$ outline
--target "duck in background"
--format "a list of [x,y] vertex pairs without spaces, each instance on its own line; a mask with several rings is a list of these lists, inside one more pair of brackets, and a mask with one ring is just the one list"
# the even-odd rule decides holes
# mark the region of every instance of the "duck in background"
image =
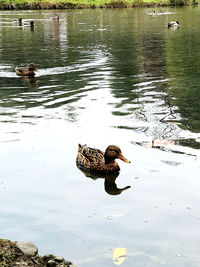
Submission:
[[20,19],[13,19],[13,21],[11,22],[15,23],[19,23],[19,26],[22,26],[22,18],[18,18]]
[[55,16],[57,17],[52,17],[52,20],[55,21],[59,22],[60,19],[59,16]]
[[76,161],[78,167],[81,168],[95,172],[101,173],[105,173],[109,174],[110,173],[119,172],[120,168],[118,164],[115,160],[116,159],[120,159],[125,162],[130,163],[130,161],[123,156],[121,150],[118,146],[114,145],[109,145],[106,149],[105,153],[99,149],[91,148],[86,145],[80,145],[79,143],[78,148],[78,152],[77,156]]
[[16,67],[15,70],[17,75],[20,76],[31,76],[31,77],[35,76],[35,72],[38,71],[35,65],[33,63],[31,64],[26,68],[22,68]]
[[33,29],[35,25],[34,21],[29,21],[31,22],[25,21],[27,22],[23,22],[23,26],[26,27],[31,27],[31,29]]
[[179,26],[179,22],[177,21],[173,21],[168,23],[168,28],[174,27],[178,27]]

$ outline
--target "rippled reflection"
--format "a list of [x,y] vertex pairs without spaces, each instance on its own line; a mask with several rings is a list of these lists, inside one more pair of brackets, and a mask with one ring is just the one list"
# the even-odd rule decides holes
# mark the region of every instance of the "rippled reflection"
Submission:
[[[97,10],[93,11],[93,16],[87,16],[88,10],[72,12],[68,11],[55,14],[51,12],[38,12],[34,11],[28,13],[21,11],[13,13],[9,12],[2,12],[0,19],[2,26],[0,30],[0,55],[1,63],[0,70],[1,84],[0,88],[1,122],[8,121],[4,114],[10,113],[9,120],[14,122],[23,108],[24,114],[33,108],[53,110],[62,117],[64,111],[71,122],[79,121],[82,108],[82,99],[92,96],[92,92],[100,92],[112,95],[112,101],[105,99],[107,105],[111,106],[112,116],[120,118],[120,123],[111,125],[120,129],[126,129],[142,135],[146,137],[176,141],[178,145],[191,147],[195,149],[199,149],[199,116],[200,112],[198,101],[199,92],[198,88],[199,76],[197,64],[199,36],[197,32],[197,21],[192,21],[193,28],[182,27],[177,31],[170,31],[166,26],[166,17],[177,13],[161,12],[156,16],[149,16],[148,12],[135,12],[131,10],[123,10],[114,12]],[[39,70],[35,79],[17,78],[14,69],[16,65],[28,64],[35,61]],[[12,23],[13,17],[17,18],[22,17],[22,21],[29,22],[34,19],[36,27],[34,32]],[[41,117],[49,116],[47,111]],[[55,16],[59,16],[59,20],[54,20]],[[195,9],[197,15],[200,9]],[[11,114],[15,114],[14,118]]]

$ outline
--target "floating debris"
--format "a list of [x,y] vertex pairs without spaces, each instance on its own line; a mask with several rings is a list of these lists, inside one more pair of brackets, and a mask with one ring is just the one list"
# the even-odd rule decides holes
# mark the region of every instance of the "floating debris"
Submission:
[[126,254],[126,248],[115,248],[113,252],[113,258],[114,264],[119,265],[123,263],[127,255]]
[[158,148],[165,147],[171,145],[175,145],[175,142],[170,140],[162,139],[153,139],[152,142],[152,148]]
[[160,161],[168,165],[175,166],[175,167],[180,165],[183,163],[179,162],[166,160],[162,160]]

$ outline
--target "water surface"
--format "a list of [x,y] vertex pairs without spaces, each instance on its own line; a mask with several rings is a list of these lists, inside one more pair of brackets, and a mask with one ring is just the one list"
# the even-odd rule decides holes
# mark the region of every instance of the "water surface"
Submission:
[[[129,267],[151,266],[155,267],[166,266],[195,267],[200,264],[199,248],[200,236],[199,188],[200,108],[200,63],[199,53],[200,37],[199,31],[200,17],[200,8],[186,7],[188,8],[163,8],[153,15],[151,9],[89,10],[43,11],[0,11],[0,145],[1,149],[0,158],[1,165],[0,172],[0,222],[1,236],[14,240],[28,239],[38,245],[40,254],[51,253],[62,256],[72,261],[78,266],[113,266],[112,251],[117,247],[127,248],[127,256],[123,265]],[[110,144],[116,144],[121,147],[123,153],[132,163],[119,162],[121,169],[120,175],[112,182],[104,178],[86,177],[76,166],[75,161],[78,142],[104,150]],[[15,67],[27,65],[34,62],[39,70],[33,79],[20,78],[15,75]],[[11,20],[21,17],[25,21],[35,20],[35,29],[21,26]],[[178,29],[167,29],[167,22],[177,20],[181,23]],[[52,18],[59,15],[59,22]],[[127,185],[132,188],[122,191]],[[153,139],[156,147],[152,149]]]

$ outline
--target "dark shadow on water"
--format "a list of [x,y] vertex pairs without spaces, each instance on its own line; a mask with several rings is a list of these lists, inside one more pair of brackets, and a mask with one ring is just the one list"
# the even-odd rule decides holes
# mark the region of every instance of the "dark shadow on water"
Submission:
[[22,76],[21,78],[20,76],[20,80],[23,82],[28,82],[30,88],[37,88],[38,86],[37,81],[35,77]]
[[107,193],[111,195],[118,195],[122,193],[124,191],[130,188],[132,187],[130,186],[126,186],[122,188],[118,188],[116,182],[117,177],[119,176],[119,172],[118,172],[111,174],[102,174],[89,171],[90,170],[83,169],[78,166],[77,167],[85,176],[90,178],[94,180],[101,178],[105,179],[104,182],[104,188],[106,192]]

